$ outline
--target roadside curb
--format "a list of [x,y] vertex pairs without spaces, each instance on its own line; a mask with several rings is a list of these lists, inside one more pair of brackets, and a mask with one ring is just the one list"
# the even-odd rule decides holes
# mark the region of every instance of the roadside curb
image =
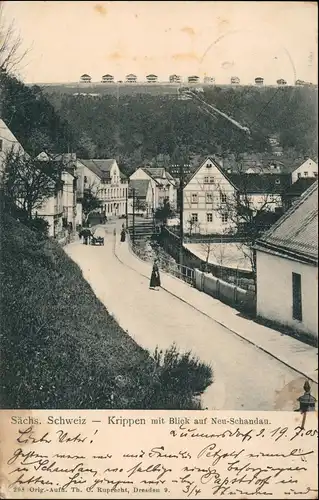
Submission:
[[[220,321],[219,321],[195,306],[191,303],[177,295],[170,290],[163,286],[160,287],[174,297],[185,303],[201,314],[215,322],[251,345],[262,351],[278,361],[290,369],[314,383],[318,385],[318,380],[316,380],[311,376],[301,371],[282,359],[271,352],[252,341],[248,339],[234,330],[230,327]],[[122,260],[121,259],[116,251],[117,246],[116,243],[116,238],[114,238],[113,252],[118,261],[123,265],[129,268],[145,278],[149,279],[149,276],[147,276]],[[128,242],[127,243],[130,254],[142,263],[148,264],[145,262],[133,253]],[[164,271],[163,272],[167,275],[172,278],[179,279]]]

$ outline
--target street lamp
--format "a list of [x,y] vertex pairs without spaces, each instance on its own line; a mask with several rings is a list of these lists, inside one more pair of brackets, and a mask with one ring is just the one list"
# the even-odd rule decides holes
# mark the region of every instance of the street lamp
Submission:
[[307,379],[303,387],[305,391],[303,395],[298,398],[297,400],[299,403],[299,407],[296,411],[303,413],[303,417],[302,421],[301,428],[304,429],[306,418],[306,416],[307,412],[311,411],[315,411],[316,398],[315,397],[311,395],[311,389],[310,384],[308,380]]

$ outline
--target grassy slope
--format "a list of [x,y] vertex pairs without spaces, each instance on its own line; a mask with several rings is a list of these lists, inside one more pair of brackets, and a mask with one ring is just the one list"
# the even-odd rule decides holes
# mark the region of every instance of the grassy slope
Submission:
[[1,220],[0,274],[1,282],[0,311],[0,344],[1,348],[0,379],[0,406],[6,408],[194,408],[194,395],[203,391],[212,382],[212,374],[209,367],[175,355],[161,360],[152,357],[135,343],[119,326],[96,297],[88,283],[84,280],[80,269],[57,244],[48,240],[40,241],[34,233],[11,218],[4,216]]

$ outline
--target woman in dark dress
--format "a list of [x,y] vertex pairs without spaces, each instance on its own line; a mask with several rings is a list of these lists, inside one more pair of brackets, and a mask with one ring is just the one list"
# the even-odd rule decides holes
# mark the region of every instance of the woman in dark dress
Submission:
[[125,242],[126,235],[125,228],[122,228],[121,233],[120,241],[123,242]]
[[159,270],[157,262],[159,261],[155,260],[153,265],[149,288],[152,289],[158,290],[158,286],[159,288],[161,285]]

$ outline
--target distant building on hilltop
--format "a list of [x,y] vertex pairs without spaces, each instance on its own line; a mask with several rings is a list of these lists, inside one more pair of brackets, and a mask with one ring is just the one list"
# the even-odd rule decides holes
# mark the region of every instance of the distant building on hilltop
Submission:
[[174,74],[169,76],[169,82],[172,83],[180,83],[181,81],[181,77],[178,75]]
[[188,79],[188,83],[192,84],[200,82],[199,81],[199,77],[195,75],[191,76],[189,76]]
[[80,78],[80,82],[83,83],[91,83],[92,78],[91,77],[91,76],[87,74],[83,74]]
[[239,84],[240,84],[240,80],[239,77],[235,76],[234,76],[232,77],[231,78],[231,83],[232,85]]
[[126,76],[126,80],[125,78],[126,83],[136,83],[137,81],[137,76],[133,74],[129,74],[127,75]]
[[282,79],[278,79],[277,81],[277,85],[282,86],[287,85],[287,81],[281,78]]
[[150,83],[156,83],[158,80],[158,76],[153,74],[150,74],[146,76],[147,82]]
[[205,76],[204,79],[204,84],[214,84],[215,82],[215,78],[207,76]]
[[102,76],[102,83],[114,83],[114,76],[110,75],[111,74],[107,74]]
[[255,80],[255,84],[258,85],[263,85],[264,83],[264,78],[260,77],[256,77]]

